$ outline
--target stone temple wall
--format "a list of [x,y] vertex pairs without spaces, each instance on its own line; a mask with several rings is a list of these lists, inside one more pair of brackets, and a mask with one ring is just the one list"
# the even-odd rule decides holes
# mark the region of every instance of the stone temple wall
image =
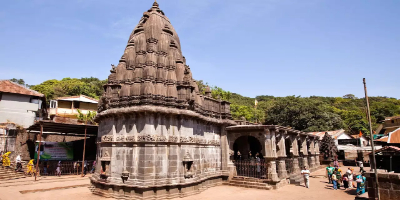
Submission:
[[[96,172],[92,179],[94,193],[103,193],[109,190],[114,192],[121,189],[124,195],[128,189],[129,196],[144,197],[143,191],[155,195],[161,191],[164,196],[167,189],[176,189],[177,193],[181,196],[188,192],[181,189],[189,187],[192,192],[201,190],[200,185],[204,183],[214,183],[228,172],[222,172],[220,140],[222,125],[210,124],[204,121],[177,115],[166,115],[150,113],[128,115],[105,118],[99,124],[97,162]],[[129,178],[122,178],[124,172],[129,172]],[[106,173],[106,177],[100,175],[102,168]],[[186,165],[184,161],[188,161],[190,170]],[[105,191],[104,187],[112,188]],[[107,196],[105,193],[100,195]]]

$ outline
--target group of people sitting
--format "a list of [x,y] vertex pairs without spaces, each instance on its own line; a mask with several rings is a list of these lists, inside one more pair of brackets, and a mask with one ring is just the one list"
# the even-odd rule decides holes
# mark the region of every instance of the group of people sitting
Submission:
[[348,168],[348,170],[343,174],[342,175],[342,171],[337,164],[334,168],[330,165],[326,168],[327,174],[327,176],[330,184],[333,184],[333,189],[335,190],[340,189],[342,184],[345,190],[353,188],[355,188],[356,186],[357,190],[356,191],[358,195],[365,193],[365,187],[366,179],[364,175],[362,174],[356,175],[353,168]]

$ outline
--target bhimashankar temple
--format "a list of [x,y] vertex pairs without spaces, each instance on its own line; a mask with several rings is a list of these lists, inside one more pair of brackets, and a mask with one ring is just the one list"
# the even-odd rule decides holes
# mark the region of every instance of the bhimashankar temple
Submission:
[[210,88],[206,89],[205,96],[201,93],[188,65],[182,53],[179,38],[170,22],[156,1],[151,8],[145,12],[130,36],[124,52],[117,66],[113,66],[99,104],[96,120],[99,124],[97,143],[98,147],[96,172],[91,178],[91,192],[102,196],[123,199],[166,199],[180,197],[198,193],[209,187],[221,184],[241,186],[247,181],[257,188],[262,189],[278,188],[287,184],[300,182],[300,168],[307,166],[312,170],[319,166],[319,155],[317,137],[303,132],[275,125],[259,125],[231,118],[229,102],[212,98]]

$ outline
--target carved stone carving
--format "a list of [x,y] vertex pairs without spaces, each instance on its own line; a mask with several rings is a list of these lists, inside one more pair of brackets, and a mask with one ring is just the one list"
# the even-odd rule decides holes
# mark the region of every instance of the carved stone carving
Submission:
[[123,136],[117,136],[116,138],[116,142],[121,142],[125,141],[125,137]]
[[175,143],[178,142],[178,137],[176,136],[169,136],[169,137],[168,141],[171,142]]
[[133,136],[127,136],[126,139],[127,142],[135,142],[135,137]]
[[148,135],[144,135],[138,136],[138,140],[136,141],[141,142],[156,142],[157,140],[157,136],[155,135],[146,134]]
[[113,135],[104,135],[103,137],[102,135],[101,141],[104,142],[112,142],[113,140]]

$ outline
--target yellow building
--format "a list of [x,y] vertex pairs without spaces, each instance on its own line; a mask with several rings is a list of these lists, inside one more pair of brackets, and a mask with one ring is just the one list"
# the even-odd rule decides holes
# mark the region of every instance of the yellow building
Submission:
[[98,102],[97,100],[84,95],[79,95],[81,96],[60,97],[54,100],[51,100],[50,103],[49,115],[52,117],[56,116],[63,117],[73,118],[77,118],[78,112],[78,108],[83,114],[87,114],[90,110],[90,112],[97,111],[97,106]]

